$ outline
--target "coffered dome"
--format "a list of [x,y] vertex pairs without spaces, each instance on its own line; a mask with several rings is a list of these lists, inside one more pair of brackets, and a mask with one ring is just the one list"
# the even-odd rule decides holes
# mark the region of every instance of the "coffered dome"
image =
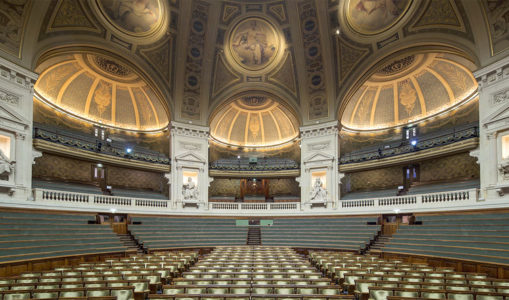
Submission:
[[41,74],[35,86],[36,96],[47,103],[79,118],[98,124],[124,129],[142,131],[150,131],[162,129],[168,125],[168,116],[163,103],[154,90],[134,70],[111,57],[97,54],[83,53],[74,53],[50,58],[40,64],[37,70]]
[[464,58],[452,54],[438,53],[421,53],[398,58],[373,73],[358,89],[348,101],[341,118],[341,123],[348,128],[358,130],[370,130],[387,128],[416,122],[450,109],[475,96],[477,89],[477,83],[472,74],[473,64]]
[[297,137],[299,132],[299,127],[297,119],[292,111],[283,105],[268,97],[262,96],[246,96],[235,100],[219,108],[213,116],[210,125],[211,135],[215,140],[229,145],[253,147],[273,146],[282,144],[290,141]]

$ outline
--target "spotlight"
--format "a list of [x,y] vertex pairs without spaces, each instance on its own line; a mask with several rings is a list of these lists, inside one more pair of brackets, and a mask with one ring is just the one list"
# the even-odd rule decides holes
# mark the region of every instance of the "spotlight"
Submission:
[[240,159],[240,155],[239,156],[238,154],[237,159]]
[[400,211],[402,211],[398,208],[393,210],[395,211],[394,212],[397,214],[399,214]]
[[132,152],[132,148],[126,148],[126,153],[129,154]]
[[340,35],[340,30],[338,27],[335,32],[336,35]]
[[98,168],[102,168],[103,166],[103,164],[102,163],[98,163],[97,166]]
[[115,213],[117,212],[117,209],[115,208],[110,208],[110,212],[114,214]]
[[413,146],[416,146],[417,144],[417,140],[411,140],[410,144]]

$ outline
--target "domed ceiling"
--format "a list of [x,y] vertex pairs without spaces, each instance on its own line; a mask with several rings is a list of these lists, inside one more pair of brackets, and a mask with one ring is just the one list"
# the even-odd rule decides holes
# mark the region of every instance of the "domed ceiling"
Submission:
[[161,101],[154,90],[131,68],[110,57],[97,54],[83,53],[75,53],[53,57],[41,63],[37,69],[40,76],[35,86],[36,97],[73,115],[95,123],[124,129],[142,131],[152,131],[162,129],[169,124],[167,113]]
[[474,67],[471,62],[461,57],[452,54],[438,53],[420,53],[399,58],[384,66],[370,76],[348,101],[341,118],[341,123],[348,128],[358,130],[370,130],[387,128],[415,122],[432,116],[452,108],[463,101],[471,98],[477,92],[477,83],[470,70]]
[[235,100],[217,110],[213,116],[210,127],[212,137],[220,142],[231,145],[247,147],[256,146],[273,146],[285,143],[290,141],[298,136],[299,130],[297,118],[289,109],[270,98],[263,96],[246,96]]

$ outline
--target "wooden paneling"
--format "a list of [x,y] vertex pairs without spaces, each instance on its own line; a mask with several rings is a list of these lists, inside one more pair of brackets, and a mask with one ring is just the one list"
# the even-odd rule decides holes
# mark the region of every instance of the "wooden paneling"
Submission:
[[487,273],[490,277],[502,279],[509,279],[509,266],[492,264],[487,263],[466,261],[461,260],[427,256],[383,252],[381,257],[391,260],[401,260],[413,263],[426,263],[434,267],[452,267],[455,271],[464,272]]
[[69,266],[74,266],[84,262],[92,262],[101,261],[108,258],[117,257],[126,257],[126,252],[116,252],[114,253],[95,254],[85,255],[79,255],[49,259],[42,259],[30,261],[0,264],[0,277],[16,276],[24,272],[50,270],[58,267]]

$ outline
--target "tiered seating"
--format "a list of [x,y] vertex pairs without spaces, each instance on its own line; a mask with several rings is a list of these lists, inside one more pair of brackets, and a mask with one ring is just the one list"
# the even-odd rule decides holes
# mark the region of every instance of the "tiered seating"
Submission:
[[341,290],[339,286],[333,284],[329,278],[322,278],[322,274],[312,267],[303,255],[299,255],[289,248],[275,247],[244,247],[219,247],[201,259],[179,278],[174,278],[170,283],[162,287],[162,295],[151,294],[148,299],[241,299],[245,300],[254,299],[312,299],[353,299],[353,295],[340,295]]
[[417,223],[422,222],[422,225],[401,226],[381,251],[389,252],[433,256],[498,264],[509,264],[509,214],[459,214],[453,215],[421,216],[416,218]]
[[[151,250],[156,249],[162,249],[188,247],[210,247],[222,245],[245,245],[247,236],[247,227],[237,227],[234,219],[193,218],[151,217],[133,217],[133,224],[129,227],[132,233],[139,243],[142,243],[144,248]],[[139,221],[142,224],[136,225]]]
[[161,254],[139,255],[118,259],[110,259],[103,262],[85,263],[72,267],[57,268],[51,271],[25,273],[17,277],[0,278],[0,299],[29,299],[33,298],[42,299],[55,299],[59,298],[74,299],[93,299],[145,299],[149,293],[158,291],[164,283],[170,282],[172,277],[185,270],[197,260],[198,253],[194,251],[181,251]]
[[105,253],[110,252],[122,252],[127,250],[109,226],[87,223],[96,219],[94,215],[81,215],[38,213],[0,212],[0,262],[24,261],[28,260],[73,255]]
[[454,272],[451,268],[434,268],[424,264],[411,264],[396,260],[390,261],[373,256],[363,256],[346,253],[323,251],[310,252],[310,260],[325,273],[332,278],[346,290],[362,299],[384,300],[393,297],[400,297],[404,299],[415,299],[421,297],[428,299],[452,299],[485,300],[502,299],[509,296],[509,280],[502,280],[490,278],[485,274],[479,273]]
[[367,225],[368,222],[376,223],[377,218],[296,218],[288,219],[275,219],[272,227],[262,227],[262,245],[269,245],[314,248],[324,248],[341,249],[359,251],[365,248],[380,230],[380,225]]

